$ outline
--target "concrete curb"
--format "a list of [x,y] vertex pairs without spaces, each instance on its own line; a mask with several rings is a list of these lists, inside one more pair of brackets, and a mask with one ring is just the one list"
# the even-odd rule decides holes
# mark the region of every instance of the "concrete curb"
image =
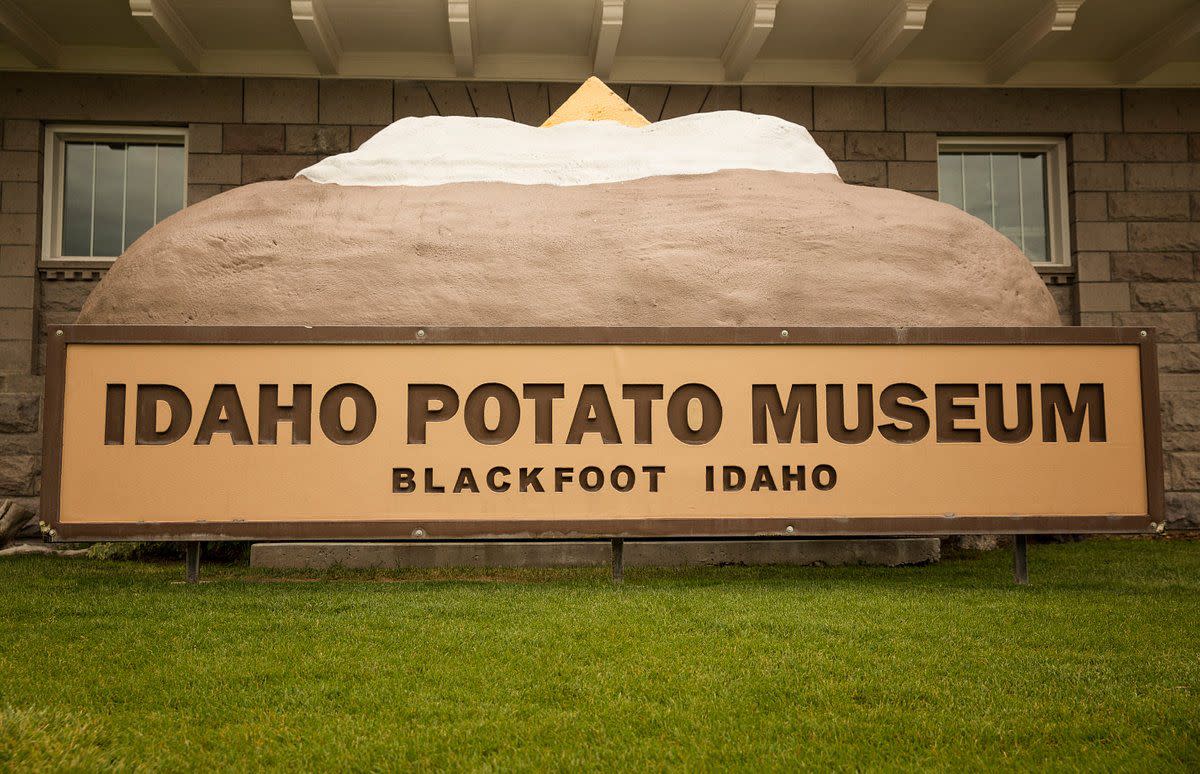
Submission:
[[[608,542],[549,541],[545,542],[419,542],[258,543],[252,546],[250,564],[254,567],[285,569],[371,568],[388,567],[424,568],[439,567],[578,567],[607,565],[611,558]],[[624,562],[626,566],[788,565],[875,565],[894,566],[935,562],[940,559],[940,541],[936,538],[908,538],[898,539],[808,540],[625,541]]]

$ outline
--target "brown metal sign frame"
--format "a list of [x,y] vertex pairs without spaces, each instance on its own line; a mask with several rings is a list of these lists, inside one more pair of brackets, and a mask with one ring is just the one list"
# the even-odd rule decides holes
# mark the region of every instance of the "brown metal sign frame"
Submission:
[[[654,538],[914,536],[976,534],[1146,533],[1154,531],[1163,518],[1164,496],[1157,358],[1154,331],[1148,328],[781,328],[606,327],[566,328],[220,326],[142,326],[68,325],[47,327],[47,363],[44,426],[44,463],[41,516],[56,541],[147,540],[164,541],[271,540],[623,539]],[[1050,344],[1137,345],[1139,352],[1148,513],[1140,515],[1055,516],[942,514],[923,516],[748,518],[708,518],[457,520],[408,518],[391,520],[345,521],[62,523],[59,516],[67,348],[72,344],[110,344],[515,344],[636,345],[640,344],[837,345],[925,345]]]

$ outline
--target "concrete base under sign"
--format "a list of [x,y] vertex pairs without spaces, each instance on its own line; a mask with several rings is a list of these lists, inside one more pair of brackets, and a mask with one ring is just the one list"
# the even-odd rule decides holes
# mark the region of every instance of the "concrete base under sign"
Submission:
[[[571,567],[608,565],[612,556],[609,542],[552,541],[548,542],[406,542],[260,543],[252,546],[250,563],[253,567],[305,569],[403,567]],[[896,539],[815,540],[811,539],[682,541],[625,541],[624,560],[625,566],[783,565],[878,565],[891,566],[936,562],[940,557],[940,541],[936,538],[908,538]]]

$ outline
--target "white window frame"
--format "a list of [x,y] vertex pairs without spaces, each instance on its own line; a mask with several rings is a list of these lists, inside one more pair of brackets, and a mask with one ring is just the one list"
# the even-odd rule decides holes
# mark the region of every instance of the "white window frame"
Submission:
[[186,127],[135,126],[120,125],[84,125],[64,124],[46,126],[42,220],[41,261],[48,264],[62,264],[67,263],[100,266],[110,266],[116,257],[61,255],[61,222],[65,191],[64,180],[65,146],[67,142],[142,142],[155,140],[182,145],[184,152],[184,202],[186,207],[188,172],[188,131]]
[[938,136],[937,143],[939,155],[944,150],[948,152],[1036,152],[1046,153],[1046,177],[1049,262],[1030,262],[1035,268],[1052,270],[1069,268],[1071,263],[1066,154],[1066,139],[1059,137],[978,136]]

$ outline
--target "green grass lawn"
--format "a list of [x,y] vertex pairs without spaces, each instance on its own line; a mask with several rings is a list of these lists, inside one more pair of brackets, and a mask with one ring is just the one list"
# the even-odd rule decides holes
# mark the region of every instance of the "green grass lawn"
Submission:
[[1031,587],[1013,586],[1006,551],[915,568],[714,568],[680,571],[628,569],[624,587],[609,585],[606,570],[337,574],[312,582],[301,576],[208,565],[201,586],[182,585],[182,564],[146,564],[39,557],[0,560],[0,769],[188,769],[607,768],[939,768],[1194,769],[1200,766],[1200,541],[1096,540],[1080,544],[1030,546]]

